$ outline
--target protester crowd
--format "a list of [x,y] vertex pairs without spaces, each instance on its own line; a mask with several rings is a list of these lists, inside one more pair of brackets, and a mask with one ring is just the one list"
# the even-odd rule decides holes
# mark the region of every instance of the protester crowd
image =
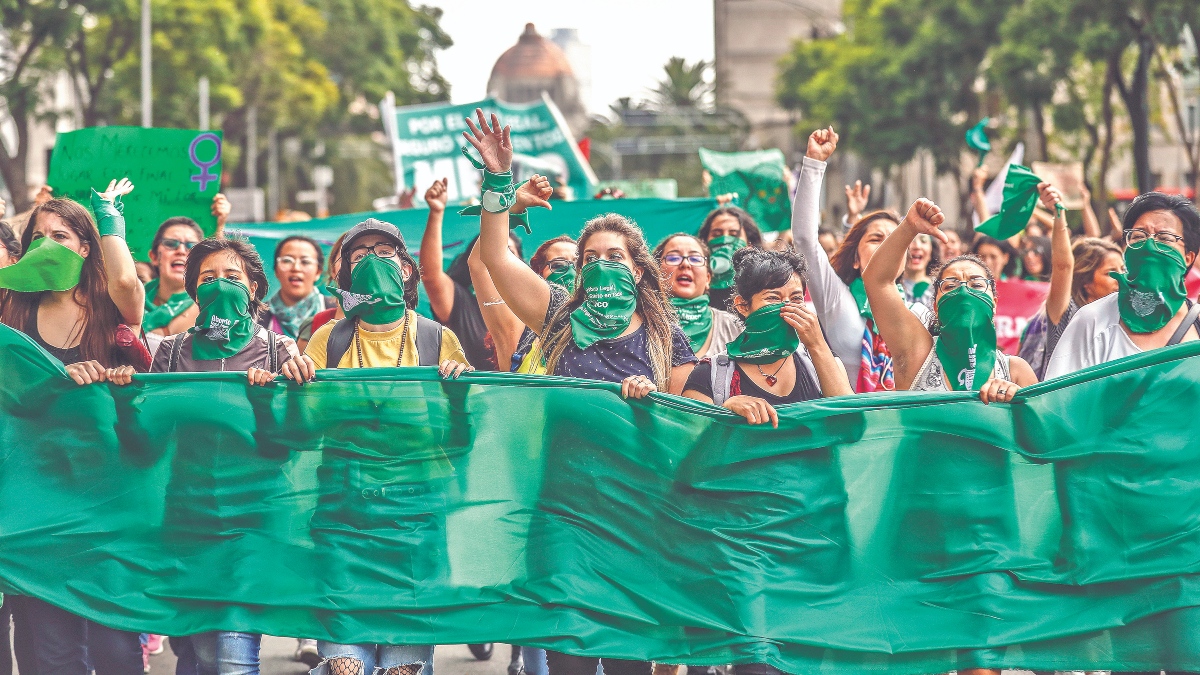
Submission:
[[[1200,338],[1200,305],[1188,299],[1184,279],[1200,250],[1200,212],[1185,198],[1150,192],[1135,199],[1107,238],[1087,205],[1084,236],[1072,238],[1055,185],[1037,185],[1042,207],[1023,234],[1001,241],[948,222],[938,205],[920,198],[904,213],[866,210],[871,186],[847,186],[847,218],[823,229],[819,200],[826,168],[839,140],[832,128],[813,131],[798,175],[790,231],[770,240],[742,208],[723,204],[690,231],[648,243],[638,225],[616,211],[583,223],[577,238],[558,237],[542,243],[526,261],[512,221],[532,208],[549,208],[554,189],[544,176],[514,184],[509,129],[478,111],[464,135],[484,164],[479,237],[448,267],[443,261],[442,226],[448,186],[436,181],[424,195],[430,217],[416,257],[395,225],[369,218],[339,237],[327,258],[320,244],[302,234],[278,243],[271,266],[277,290],[268,296],[267,266],[252,245],[221,233],[230,205],[220,194],[212,203],[219,234],[207,238],[194,220],[170,217],[157,229],[146,264],[135,262],[126,243],[122,197],[137,187],[122,179],[91,195],[92,214],[71,199],[52,199],[45,190],[20,229],[0,222],[0,322],[22,332],[60,361],[78,385],[106,382],[124,386],[140,372],[244,372],[250,385],[266,385],[281,376],[303,386],[326,368],[435,366],[448,379],[475,369],[573,377],[619,383],[622,397],[639,399],[660,391],[725,408],[752,424],[778,425],[778,406],[821,398],[897,390],[977,392],[983,403],[1008,403],[1022,387],[1112,360]],[[16,655],[20,675],[132,675],[144,667],[145,652],[161,649],[161,639],[109,629],[31,597],[6,596],[3,609],[15,617]],[[301,640],[296,654],[320,675],[433,675],[432,645],[339,644]],[[171,638],[182,674],[256,674],[260,635],[222,632]],[[996,345],[997,280],[1007,278],[1049,281],[1047,304],[1027,330],[1020,354],[1004,354]],[[539,675],[594,675],[598,659],[524,649],[525,672]],[[602,659],[608,675],[667,674],[682,666]],[[983,171],[973,177],[974,206],[985,212]],[[434,317],[415,312],[422,283]],[[773,670],[753,663],[736,670],[755,675]]]

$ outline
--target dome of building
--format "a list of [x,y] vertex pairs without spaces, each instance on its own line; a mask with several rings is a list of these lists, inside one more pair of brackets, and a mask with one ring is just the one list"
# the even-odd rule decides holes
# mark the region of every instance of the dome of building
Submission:
[[574,77],[571,66],[565,54],[559,46],[537,33],[534,23],[527,23],[516,45],[505,51],[495,63],[489,79],[494,81],[497,77],[510,78],[554,78],[565,75]]

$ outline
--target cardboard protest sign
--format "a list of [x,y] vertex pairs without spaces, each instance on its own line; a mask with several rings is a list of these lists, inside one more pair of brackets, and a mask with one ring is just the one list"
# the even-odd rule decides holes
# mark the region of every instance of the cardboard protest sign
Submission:
[[1063,206],[1069,210],[1078,210],[1083,208],[1084,204],[1083,190],[1084,186],[1084,175],[1082,162],[1055,163],[1034,161],[1030,164],[1034,173],[1058,188],[1063,197]]
[[124,198],[128,243],[136,259],[146,260],[150,244],[159,225],[169,217],[185,216],[195,220],[208,235],[215,231],[215,217],[211,215],[212,198],[219,192],[222,162],[222,135],[220,131],[208,131],[111,126],[89,128],[58,134],[51,160],[48,181],[56,197],[69,197],[88,207],[91,189],[104,190],[112,179],[128,177],[136,189]]
[[415,186],[418,199],[433,181],[448,178],[448,198],[453,205],[479,196],[481,175],[461,153],[459,148],[467,144],[461,135],[467,128],[464,119],[469,116],[473,119],[475,108],[481,108],[486,115],[497,114],[502,124],[510,126],[514,154],[513,171],[515,180],[521,181],[536,173],[549,176],[553,184],[560,180],[571,188],[576,199],[585,199],[592,196],[597,179],[557,108],[549,98],[544,96],[542,101],[525,104],[512,104],[493,99],[458,105],[439,104],[392,107],[385,101],[380,106],[385,125],[392,142],[396,169],[397,192]]

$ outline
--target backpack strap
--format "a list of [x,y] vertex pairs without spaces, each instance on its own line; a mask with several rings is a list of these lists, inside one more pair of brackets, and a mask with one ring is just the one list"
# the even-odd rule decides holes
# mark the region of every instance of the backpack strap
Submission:
[[1180,343],[1190,328],[1194,325],[1200,333],[1200,322],[1197,320],[1200,319],[1200,302],[1196,303],[1192,303],[1190,308],[1184,319],[1175,331],[1166,346],[1172,346]]
[[730,393],[735,364],[724,351],[714,356],[710,363],[711,367],[710,380],[712,388],[712,396],[714,405],[720,406],[730,398]]
[[277,334],[273,331],[267,330],[268,370],[273,374],[279,374],[280,366],[277,351]]
[[811,357],[806,347],[803,347],[796,352],[800,362],[803,366],[805,371],[815,386],[818,393],[824,397],[824,393],[821,387],[819,378],[816,371],[815,366],[812,362]]
[[167,368],[166,372],[176,372],[175,368],[182,350],[182,345],[184,338],[189,333],[180,333],[174,337],[169,355]]
[[416,343],[419,366],[437,366],[440,362],[441,347],[444,327],[440,323],[416,314]]
[[326,368],[337,369],[341,359],[348,350],[355,331],[357,319],[346,318],[334,324],[329,335],[327,346]]

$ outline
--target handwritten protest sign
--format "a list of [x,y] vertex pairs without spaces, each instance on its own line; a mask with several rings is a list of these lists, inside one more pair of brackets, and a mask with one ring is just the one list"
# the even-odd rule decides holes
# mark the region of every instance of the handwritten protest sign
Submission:
[[163,221],[174,216],[186,216],[196,221],[208,235],[215,231],[216,222],[211,213],[212,198],[219,192],[222,161],[222,136],[220,131],[207,131],[110,126],[89,128],[58,134],[51,160],[48,182],[57,197],[69,197],[86,206],[90,203],[90,189],[103,190],[112,179],[129,177],[136,189],[124,198],[128,243],[136,258],[145,260],[155,232]]

